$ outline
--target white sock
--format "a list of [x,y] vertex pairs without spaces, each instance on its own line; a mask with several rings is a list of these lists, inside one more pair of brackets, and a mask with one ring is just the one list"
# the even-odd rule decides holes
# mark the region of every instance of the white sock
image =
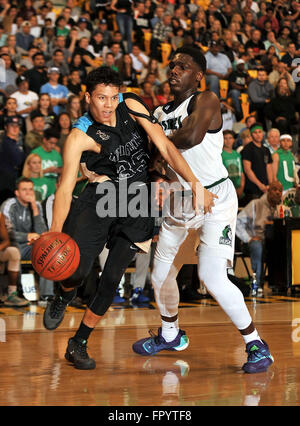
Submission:
[[244,340],[246,345],[250,342],[255,340],[259,340],[262,341],[256,329],[253,332],[247,335],[242,335],[242,336]]
[[167,341],[165,342],[170,342],[175,339],[179,331],[179,329],[178,320],[177,320],[174,322],[167,322],[162,320],[162,337]]

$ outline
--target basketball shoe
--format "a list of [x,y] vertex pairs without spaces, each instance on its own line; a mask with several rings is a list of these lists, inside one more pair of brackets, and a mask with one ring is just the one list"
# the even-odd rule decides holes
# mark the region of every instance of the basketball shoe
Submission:
[[132,294],[130,298],[130,302],[133,304],[145,304],[149,303],[150,299],[146,296],[144,295],[143,291],[144,290],[140,287],[133,289]]
[[174,340],[170,342],[166,342],[162,335],[162,331],[160,327],[158,330],[158,335],[155,335],[152,330],[148,331],[151,337],[147,338],[141,339],[134,343],[132,346],[133,351],[137,353],[137,354],[149,356],[150,355],[154,355],[159,352],[163,350],[174,351],[179,351],[183,350],[187,348],[189,344],[189,340],[184,330],[179,330],[178,334]]
[[250,342],[246,346],[246,353],[248,353],[248,358],[247,362],[243,365],[242,369],[247,373],[257,373],[266,371],[269,367],[274,361],[274,359],[270,353],[268,346],[265,341],[255,340]]
[[94,359],[90,358],[87,352],[86,340],[82,340],[80,341],[74,338],[70,338],[68,342],[67,351],[66,349],[65,357],[69,362],[73,363],[76,369],[86,370],[95,369],[96,365]]
[[66,308],[75,298],[77,293],[76,289],[71,291],[69,295],[69,300],[65,300],[61,295],[62,294],[57,294],[52,301],[48,302],[44,313],[43,320],[44,327],[49,330],[53,330],[57,328],[63,320]]

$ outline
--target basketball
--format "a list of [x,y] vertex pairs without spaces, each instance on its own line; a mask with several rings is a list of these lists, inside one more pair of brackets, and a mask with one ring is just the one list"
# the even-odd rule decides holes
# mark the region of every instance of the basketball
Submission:
[[50,232],[41,236],[33,245],[31,257],[32,264],[36,272],[43,278],[54,281],[60,281],[69,278],[76,270],[79,264],[80,258],[80,254],[79,249],[75,241],[68,234],[57,232]]

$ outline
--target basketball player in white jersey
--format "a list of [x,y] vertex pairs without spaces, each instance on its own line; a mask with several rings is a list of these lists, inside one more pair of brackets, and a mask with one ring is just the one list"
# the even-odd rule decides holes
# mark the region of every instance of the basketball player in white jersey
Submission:
[[[201,242],[198,253],[198,267],[199,279],[203,281],[208,291],[219,304],[232,321],[243,337],[248,355],[248,360],[243,366],[244,372],[251,373],[266,371],[273,361],[267,345],[260,337],[253,323],[241,292],[227,277],[227,268],[232,265],[234,254],[234,240],[238,203],[235,189],[222,162],[221,154],[223,146],[222,119],[219,98],[212,91],[198,92],[199,83],[206,71],[206,61],[199,49],[187,46],[177,50],[169,65],[170,71],[169,83],[174,97],[173,101],[157,108],[154,114],[158,119],[165,133],[181,151],[196,177],[205,188],[217,195],[211,212],[204,211],[201,215],[193,212],[191,197],[184,197],[184,209],[180,215],[169,212],[162,225],[155,254],[152,276],[152,283],[154,288],[156,301],[160,311],[162,323],[157,335],[142,339],[133,344],[133,350],[140,355],[153,355],[162,350],[184,350],[189,344],[188,338],[183,330],[179,329],[178,316],[179,293],[176,279],[178,272],[173,262],[180,246],[187,236],[189,228],[198,228]],[[190,188],[181,177],[176,175],[184,190]]]

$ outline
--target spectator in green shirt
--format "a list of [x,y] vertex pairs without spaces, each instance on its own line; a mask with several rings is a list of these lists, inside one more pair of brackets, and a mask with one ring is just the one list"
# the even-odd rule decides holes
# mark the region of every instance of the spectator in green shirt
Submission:
[[44,177],[42,169],[42,160],[40,156],[34,153],[30,153],[26,158],[23,169],[22,176],[28,178],[32,180],[34,184],[34,189],[36,200],[40,202],[44,201],[48,197],[56,192],[56,185],[54,180]]
[[57,144],[59,135],[57,133],[53,128],[49,128],[44,131],[44,135],[42,145],[32,150],[32,153],[38,154],[42,160],[42,167],[44,176],[56,182],[58,176],[61,172],[62,165],[63,163],[62,158],[60,154],[56,149]]
[[244,188],[245,182],[245,178],[243,170],[242,161],[241,155],[233,149],[233,145],[235,141],[234,132],[230,130],[226,130],[223,132],[224,140],[224,144],[222,154],[222,159],[224,165],[228,171],[229,177],[235,186],[238,198],[241,199],[243,195]]
[[291,151],[292,143],[292,139],[291,135],[287,134],[280,135],[280,147],[273,155],[273,164],[274,178],[278,180],[283,186],[283,190],[285,191],[298,185],[298,176],[296,170],[295,162],[294,157]]

